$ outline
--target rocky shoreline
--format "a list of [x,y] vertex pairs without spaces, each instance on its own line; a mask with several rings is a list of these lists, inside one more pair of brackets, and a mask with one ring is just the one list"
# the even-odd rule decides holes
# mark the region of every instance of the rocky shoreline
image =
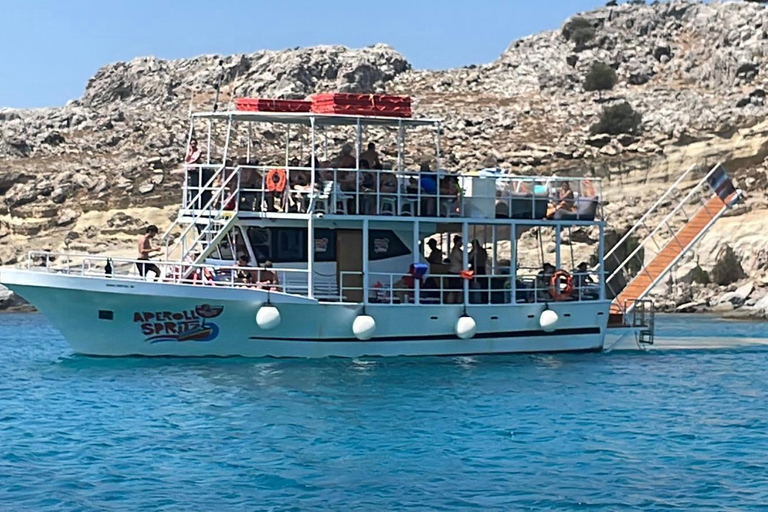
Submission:
[[[667,311],[704,311],[765,318],[762,299],[768,292],[768,238],[761,229],[768,219],[768,8],[753,2],[704,3],[678,0],[650,5],[627,4],[580,14],[594,33],[588,41],[576,43],[564,30],[542,32],[516,41],[493,63],[441,71],[414,70],[403,55],[383,44],[361,49],[328,46],[227,56],[212,55],[169,61],[148,57],[106,65],[88,82],[83,97],[60,108],[25,110],[0,108],[0,265],[17,265],[29,249],[131,255],[136,234],[150,221],[163,229],[175,216],[189,109],[206,110],[213,106],[213,85],[223,70],[222,103],[234,96],[302,97],[326,90],[407,94],[414,98],[416,115],[445,119],[443,157],[447,169],[478,169],[491,162],[516,174],[603,177],[607,222],[616,233],[624,233],[683,170],[694,164],[704,169],[722,161],[748,195],[745,201],[722,219],[655,292],[660,309]],[[604,107],[626,102],[643,115],[639,133],[615,135],[594,134],[590,131]],[[724,245],[732,247],[744,276],[723,285],[686,282],[693,265],[710,274]],[[584,91],[584,79],[595,63],[605,64],[616,71],[618,83],[606,93]],[[256,138],[267,160],[281,154],[273,133],[260,132]],[[588,232],[571,244],[579,259],[595,252]],[[407,155],[408,165],[435,158],[427,152]],[[374,136],[386,156],[388,139]],[[428,147],[426,136],[412,143]],[[665,215],[674,205],[668,204],[658,214]]]

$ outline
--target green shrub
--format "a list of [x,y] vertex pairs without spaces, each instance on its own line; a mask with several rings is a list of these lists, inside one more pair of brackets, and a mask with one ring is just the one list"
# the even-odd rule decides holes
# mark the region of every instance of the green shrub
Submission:
[[624,102],[619,104],[605,107],[598,122],[591,127],[591,133],[596,134],[603,133],[612,135],[627,134],[637,134],[641,132],[642,115],[634,110],[629,103]]
[[606,64],[597,62],[593,64],[584,80],[584,88],[586,92],[598,91],[602,97],[602,91],[611,90],[616,84],[618,80],[615,70]]
[[594,27],[590,21],[582,17],[574,17],[565,24],[562,30],[562,35],[566,40],[575,42],[578,44],[575,37],[577,32],[579,32],[579,40],[586,42],[595,36],[596,32]]
[[745,277],[745,274],[738,257],[730,246],[726,245],[721,252],[710,274],[712,281],[721,286],[729,285]]
[[710,283],[710,278],[708,273],[698,265],[692,270],[692,282],[705,285]]

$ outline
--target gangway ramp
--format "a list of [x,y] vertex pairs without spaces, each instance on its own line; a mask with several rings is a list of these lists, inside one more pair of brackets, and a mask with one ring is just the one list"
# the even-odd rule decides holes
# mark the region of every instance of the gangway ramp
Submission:
[[[682,178],[675,182],[659,200],[606,256],[605,261],[617,255],[616,249],[628,240],[630,236],[636,236],[645,231],[645,235],[629,255],[621,261],[606,280],[607,289],[614,298],[611,310],[612,317],[623,317],[632,311],[670,271],[680,260],[704,235],[727,210],[741,198],[741,191],[736,190],[724,167],[720,163],[711,170],[683,197],[680,191]],[[664,201],[669,197],[678,199],[676,206],[658,224],[650,220]],[[631,276],[632,261],[640,263],[640,270]],[[676,227],[682,219],[682,227]],[[690,173],[690,168],[684,176]]]

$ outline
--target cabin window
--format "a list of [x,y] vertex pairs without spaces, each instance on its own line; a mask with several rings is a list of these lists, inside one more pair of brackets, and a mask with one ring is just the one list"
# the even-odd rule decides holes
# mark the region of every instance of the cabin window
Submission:
[[220,259],[225,260],[236,260],[232,250],[232,246],[229,238],[227,237],[219,244]]
[[330,229],[318,228],[315,231],[315,262],[336,262],[336,237],[334,231]]
[[[269,229],[253,227],[248,227],[248,234],[255,256],[260,264],[268,260],[274,263],[294,263],[307,261],[307,230],[302,228],[273,228]],[[329,262],[336,261],[336,240],[334,230],[319,227],[315,231],[315,262]]]
[[411,254],[411,250],[407,247],[393,231],[385,230],[369,230],[369,260],[372,261],[387,259]]
[[248,227],[247,234],[257,262],[253,262],[253,264],[262,263],[272,259],[270,230],[257,227]]
[[276,229],[272,231],[274,236],[273,249],[273,262],[298,262],[307,260],[306,252],[307,248],[305,242],[306,238],[301,229]]

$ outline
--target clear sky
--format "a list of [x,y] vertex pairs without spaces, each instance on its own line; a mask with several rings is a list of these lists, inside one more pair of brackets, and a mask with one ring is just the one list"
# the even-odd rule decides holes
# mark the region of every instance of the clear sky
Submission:
[[89,78],[104,64],[149,55],[168,59],[208,54],[249,53],[263,49],[280,49],[321,44],[342,44],[353,48],[381,42],[391,45],[403,54],[415,68],[439,69],[491,62],[515,39],[547,29],[557,28],[571,14],[605,5],[605,0],[382,0],[378,2],[345,0],[37,0],[0,0],[0,105],[21,108],[63,105],[66,101],[80,97]]

